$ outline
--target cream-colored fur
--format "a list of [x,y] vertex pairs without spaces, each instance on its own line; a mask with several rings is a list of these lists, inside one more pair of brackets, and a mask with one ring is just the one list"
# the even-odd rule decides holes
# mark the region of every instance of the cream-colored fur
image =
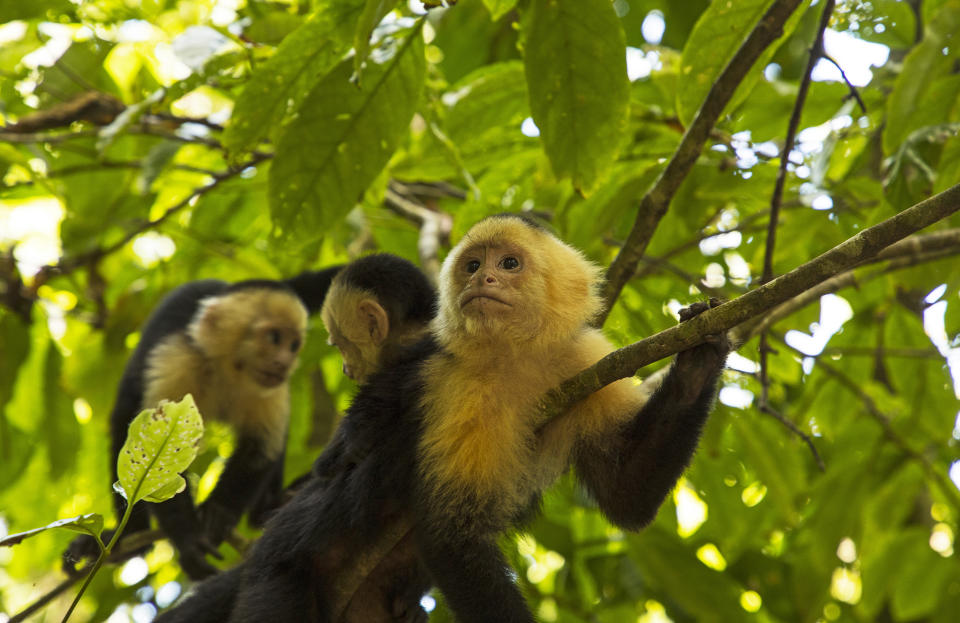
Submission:
[[269,341],[268,332],[276,329],[289,336],[298,335],[301,342],[306,329],[307,313],[298,299],[291,294],[277,290],[256,290],[252,289],[206,299],[186,333],[171,334],[152,350],[146,364],[143,407],[152,407],[161,399],[178,400],[188,393],[192,394],[202,416],[227,422],[238,430],[264,440],[269,454],[276,457],[282,450],[289,411],[289,394],[287,381],[269,388],[258,384],[250,374],[251,368],[268,362],[287,363],[291,372],[297,355],[286,346],[283,353]]
[[[420,446],[422,475],[439,495],[437,501],[454,513],[456,505],[475,496],[487,500],[497,500],[497,507],[508,514],[520,509],[533,493],[550,483],[567,468],[576,439],[613,433],[645,400],[632,379],[617,381],[592,395],[552,422],[537,436],[536,405],[544,393],[614,350],[600,332],[587,326],[599,309],[599,270],[577,251],[548,234],[509,217],[481,220],[449,255],[441,270],[440,313],[432,328],[446,351],[431,358],[425,370],[426,386],[423,401],[425,424]],[[524,249],[523,309],[501,325],[497,319],[466,320],[457,301],[463,278],[456,276],[461,255],[475,245],[502,244],[508,242]]]

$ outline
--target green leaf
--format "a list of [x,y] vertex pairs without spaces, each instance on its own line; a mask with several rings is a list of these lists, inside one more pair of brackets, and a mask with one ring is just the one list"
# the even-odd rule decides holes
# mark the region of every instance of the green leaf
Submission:
[[543,147],[558,178],[571,177],[575,188],[587,195],[606,174],[618,154],[627,120],[629,97],[629,83],[626,71],[625,38],[612,4],[607,0],[534,0],[525,21],[524,58],[532,115],[539,129]]
[[493,21],[497,21],[507,13],[514,9],[517,3],[517,0],[483,0],[483,3],[489,12]]
[[0,546],[13,546],[18,544],[27,538],[31,537],[48,530],[58,528],[63,528],[82,533],[89,534],[98,538],[103,529],[104,521],[102,514],[92,513],[71,518],[59,520],[42,527],[10,535],[0,540]]
[[231,153],[251,150],[259,140],[280,126],[280,122],[291,112],[298,109],[313,85],[324,77],[349,48],[353,31],[352,26],[366,4],[362,0],[335,0],[325,3],[298,28],[287,37],[278,48],[276,54],[258,68],[237,99],[230,123],[224,134],[224,144]]
[[185,488],[185,481],[180,475],[196,457],[198,445],[203,433],[203,422],[192,396],[188,393],[180,402],[161,401],[156,408],[144,410],[131,422],[125,443],[118,458],[118,483],[113,486],[131,505],[142,499],[154,502],[168,499]]
[[353,45],[354,49],[354,68],[359,80],[363,80],[362,71],[363,66],[366,61],[371,49],[371,37],[374,30],[381,21],[393,8],[396,4],[396,0],[366,0],[363,10],[358,20],[354,35]]
[[[700,17],[684,47],[681,62],[681,80],[678,86],[677,107],[682,125],[688,126],[696,114],[713,84],[767,9],[773,0],[739,0],[735,2],[712,2],[709,7]],[[754,64],[754,69],[748,73],[726,108],[732,110],[749,95],[754,85],[761,77],[761,71],[767,64],[776,51],[777,45],[773,44],[768,47]],[[808,3],[804,3],[793,14],[785,26],[781,41],[795,29]]]
[[[952,103],[933,98],[932,90],[938,87],[938,79],[952,75],[958,52],[949,43],[960,27],[960,11],[956,2],[944,4],[933,21],[927,24],[923,40],[908,53],[887,102],[886,123],[883,132],[883,146],[885,154],[890,155],[896,152],[912,131],[924,125],[945,121]],[[936,118],[931,118],[927,109],[932,106],[938,111]],[[952,50],[952,54],[943,52]]]
[[361,86],[351,84],[352,61],[345,61],[319,83],[304,102],[296,118],[287,125],[281,138],[269,177],[271,213],[275,223],[287,234],[301,236],[317,236],[352,208],[361,198],[368,185],[376,178],[406,133],[420,95],[425,70],[420,20],[403,41],[387,40],[372,54]]

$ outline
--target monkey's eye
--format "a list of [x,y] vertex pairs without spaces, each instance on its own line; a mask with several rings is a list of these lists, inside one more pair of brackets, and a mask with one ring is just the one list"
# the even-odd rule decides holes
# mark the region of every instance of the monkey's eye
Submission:
[[500,265],[506,270],[515,270],[520,268],[520,263],[519,259],[513,256],[507,256],[501,260]]
[[294,339],[290,346],[291,353],[292,352],[296,353],[300,349],[301,343],[299,339]]
[[467,272],[471,274],[475,273],[480,268],[481,264],[478,260],[471,260],[467,262],[465,267]]
[[282,336],[280,331],[276,329],[271,329],[269,332],[269,338],[273,345],[279,345],[282,341]]

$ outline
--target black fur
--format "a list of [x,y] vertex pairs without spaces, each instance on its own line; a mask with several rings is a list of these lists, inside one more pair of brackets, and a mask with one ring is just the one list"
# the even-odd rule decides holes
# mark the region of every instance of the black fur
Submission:
[[381,253],[366,256],[351,263],[339,274],[338,281],[352,288],[372,292],[387,312],[392,322],[416,323],[425,325],[436,315],[436,298],[434,289],[425,275],[410,262],[395,255]]

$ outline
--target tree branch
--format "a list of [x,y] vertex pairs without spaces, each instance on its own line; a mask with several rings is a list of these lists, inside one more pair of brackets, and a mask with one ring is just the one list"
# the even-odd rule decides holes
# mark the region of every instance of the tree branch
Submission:
[[548,393],[540,403],[540,414],[545,421],[561,413],[567,406],[615,380],[632,376],[636,370],[662,358],[701,343],[704,337],[726,331],[785,302],[830,278],[863,262],[899,240],[960,210],[960,183],[861,232],[799,267],[731,301],[709,310],[688,321],[616,351]]
[[801,0],[778,0],[768,10],[715,81],[697,114],[686,132],[673,156],[652,187],[641,200],[634,225],[625,243],[607,271],[603,296],[605,304],[603,313],[597,319],[596,324],[601,326],[624,286],[632,276],[672,198],[698,158],[714,126],[739,85],[764,50],[781,35],[783,25],[799,4]]

